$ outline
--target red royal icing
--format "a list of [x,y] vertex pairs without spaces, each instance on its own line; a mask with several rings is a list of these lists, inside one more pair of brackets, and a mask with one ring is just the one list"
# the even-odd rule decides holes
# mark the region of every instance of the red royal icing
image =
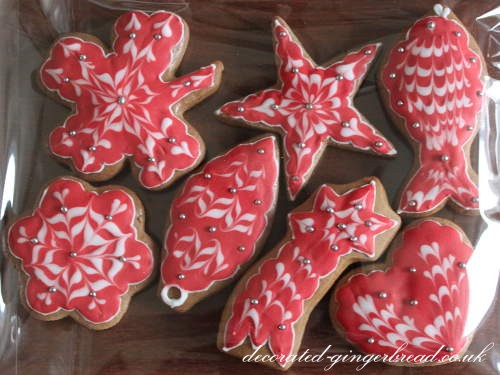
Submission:
[[11,252],[21,263],[23,272],[27,275],[28,279],[25,290],[27,305],[38,314],[48,315],[63,311],[76,312],[84,319],[95,324],[107,322],[117,316],[121,308],[121,297],[128,292],[130,286],[144,282],[152,274],[153,264],[152,250],[139,239],[135,226],[136,210],[132,197],[122,190],[108,190],[99,194],[85,189],[83,185],[75,180],[61,178],[51,183],[44,191],[42,199],[31,216],[25,217],[16,222],[9,231],[8,242]]
[[371,182],[340,195],[327,185],[322,186],[315,197],[312,211],[304,212],[293,212],[289,214],[289,226],[293,237],[281,247],[276,257],[264,261],[257,272],[248,279],[245,289],[235,297],[231,310],[231,315],[226,324],[224,336],[224,350],[230,350],[242,345],[248,337],[253,347],[260,347],[267,344],[271,352],[278,357],[277,362],[281,367],[286,365],[286,357],[291,354],[295,345],[294,323],[301,317],[304,307],[304,302],[315,294],[321,279],[334,272],[341,258],[355,250],[370,257],[375,255],[375,237],[398,225],[392,219],[374,212],[376,196],[376,182]]
[[[256,244],[261,238],[268,225],[268,216],[276,203],[279,171],[279,165],[276,141],[272,135],[254,142],[238,145],[223,156],[218,157],[207,163],[201,172],[190,177],[184,186],[182,192],[174,201],[171,207],[171,225],[166,236],[164,246],[168,253],[162,264],[162,298],[171,308],[182,305],[190,292],[198,292],[207,290],[217,281],[233,277],[242,265],[252,258],[256,250]],[[178,298],[169,298],[169,290],[173,286],[181,293]]]
[[248,96],[241,100],[228,103],[221,107],[217,113],[240,120],[250,125],[262,125],[283,134],[288,190],[292,199],[296,196],[308,179],[327,142],[340,145],[348,145],[356,149],[373,151],[380,154],[393,155],[396,151],[390,142],[381,135],[358,111],[353,104],[353,96],[364,77],[378,50],[380,44],[370,44],[355,52],[349,53],[342,59],[326,67],[318,66],[310,59],[304,49],[297,41],[289,27],[281,19],[276,19],[273,30],[276,43],[275,52],[280,62],[278,71],[280,87],[267,89]]
[[214,86],[218,73],[214,64],[166,83],[161,77],[166,71],[172,72],[178,64],[187,40],[187,30],[181,18],[172,13],[160,11],[149,15],[139,12],[129,12],[120,17],[115,24],[115,39],[112,52],[108,54],[98,44],[70,36],[59,39],[53,47],[49,58],[43,65],[40,71],[41,81],[48,90],[55,91],[63,100],[74,103],[76,110],[63,124],[52,132],[49,142],[51,152],[62,158],[70,159],[76,170],[84,174],[99,173],[107,166],[119,163],[126,157],[131,157],[139,172],[139,180],[145,188],[160,188],[172,181],[174,174],[193,169],[203,158],[201,142],[194,136],[187,123],[176,114],[178,104],[192,95],[207,96],[206,90]]
[[476,135],[478,123],[477,118],[482,103],[481,59],[469,46],[470,39],[466,30],[458,23],[445,17],[449,12],[448,7],[442,16],[425,17],[416,22],[407,33],[406,39],[400,42],[391,50],[388,61],[382,71],[382,83],[390,95],[390,109],[403,118],[408,135],[413,141],[418,143],[419,151],[418,170],[405,187],[399,203],[399,211],[407,213],[422,213],[437,210],[448,198],[465,210],[478,209],[478,192],[476,184],[469,173],[470,163],[463,147]]
[[[469,295],[467,275],[465,265],[473,251],[460,231],[451,226],[427,219],[404,231],[402,242],[393,253],[392,264],[387,270],[379,269],[366,274],[360,273],[354,275],[335,292],[335,300],[338,304],[335,318],[345,332],[346,338],[364,352],[391,356],[402,344],[407,346],[398,354],[405,355],[431,355],[438,353],[434,360],[440,360],[446,355],[450,356],[461,352],[467,344],[467,339],[464,335],[464,324],[467,317]],[[413,362],[418,362],[419,358],[414,358]]]

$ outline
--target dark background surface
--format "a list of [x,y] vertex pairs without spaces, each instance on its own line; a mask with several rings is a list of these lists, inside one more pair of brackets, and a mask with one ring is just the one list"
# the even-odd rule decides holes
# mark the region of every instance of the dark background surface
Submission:
[[[192,71],[215,60],[221,60],[225,66],[221,89],[215,94],[186,113],[186,117],[201,134],[207,144],[207,158],[212,158],[238,143],[263,132],[223,125],[212,113],[222,104],[274,84],[276,79],[270,24],[273,16],[278,15],[286,20],[315,60],[321,63],[356,46],[375,40],[389,41],[388,36],[406,30],[415,20],[431,10],[434,1],[361,0],[323,1],[191,1],[187,2],[105,1],[69,1],[3,0],[0,5],[1,24],[0,81],[1,86],[0,181],[4,182],[1,204],[2,233],[17,215],[31,207],[41,186],[50,179],[71,172],[50,158],[44,145],[51,129],[68,115],[68,109],[35,91],[30,75],[40,65],[50,45],[59,32],[76,31],[95,34],[109,45],[111,27],[117,16],[127,9],[172,10],[184,17],[190,28],[191,39],[178,75]],[[256,374],[269,374],[278,372],[258,365],[243,363],[218,351],[215,344],[220,315],[230,288],[204,300],[187,313],[181,314],[170,311],[157,295],[156,283],[134,297],[128,312],[118,325],[108,331],[94,332],[68,319],[52,322],[42,322],[32,319],[19,304],[17,274],[3,256],[0,260],[1,272],[0,327],[0,374]],[[294,203],[287,200],[282,177],[276,217],[264,251],[270,250],[286,232],[286,213],[302,202],[322,183],[347,183],[369,175],[379,176],[393,200],[413,162],[410,146],[389,122],[377,95],[374,82],[375,64],[355,100],[357,107],[399,150],[397,159],[388,159],[329,147],[310,181]],[[499,5],[498,0],[447,2],[477,38],[488,59],[490,74],[498,79],[498,47],[486,28],[499,21],[482,15]],[[149,192],[141,189],[127,168],[109,183],[124,185],[136,191],[144,203],[148,216],[147,229],[159,245],[162,241],[164,224],[172,198],[184,179],[162,192]],[[307,348],[313,353],[321,353],[328,345],[333,345],[329,353],[348,353],[352,348],[332,329],[328,316],[328,294],[312,313],[305,332],[300,353]],[[381,374],[496,374],[498,351],[479,364],[452,364],[438,367],[406,368],[371,363],[360,373]],[[468,352],[477,353],[487,344],[498,339],[498,308],[491,312],[476,335]],[[460,225],[475,244],[486,225],[481,218],[461,216],[445,208],[437,216],[448,218]],[[326,363],[294,364],[288,374],[321,374]],[[329,373],[356,374],[356,364],[338,364]],[[3,235],[1,248],[5,251],[5,240]]]

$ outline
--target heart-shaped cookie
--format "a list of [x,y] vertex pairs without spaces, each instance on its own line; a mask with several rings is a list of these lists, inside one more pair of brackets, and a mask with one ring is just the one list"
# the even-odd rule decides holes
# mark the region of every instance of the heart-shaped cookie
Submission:
[[364,353],[382,355],[388,363],[403,365],[425,365],[445,363],[465,352],[470,341],[464,331],[468,311],[469,293],[466,265],[473,251],[468,238],[457,226],[446,220],[433,218],[419,221],[406,228],[395,242],[385,264],[375,264],[353,270],[340,281],[332,295],[330,311],[332,321],[337,330]]

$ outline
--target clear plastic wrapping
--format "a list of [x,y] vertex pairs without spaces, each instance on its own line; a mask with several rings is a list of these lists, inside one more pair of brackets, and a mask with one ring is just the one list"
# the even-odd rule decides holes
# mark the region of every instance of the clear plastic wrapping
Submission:
[[[190,42],[177,76],[220,59],[225,67],[220,91],[186,113],[186,117],[200,133],[207,144],[207,160],[262,132],[222,124],[212,113],[224,103],[272,85],[276,79],[270,24],[272,17],[278,14],[290,24],[314,59],[321,63],[354,47],[375,40],[382,41],[388,49],[398,34],[432,9],[434,1],[407,2],[403,1],[241,1],[236,0],[208,1],[17,0],[4,0],[0,5],[2,52],[0,56],[0,84],[2,88],[0,147],[0,205],[2,244],[0,256],[0,374],[10,374],[228,374],[273,373],[270,369],[242,362],[217,351],[216,338],[221,312],[231,288],[227,288],[196,305],[191,311],[181,314],[170,311],[158,298],[156,282],[134,298],[123,320],[114,328],[100,332],[92,331],[68,319],[52,322],[42,322],[31,318],[20,302],[17,272],[7,258],[6,231],[14,219],[32,206],[41,187],[51,179],[72,173],[50,157],[46,145],[49,132],[68,115],[68,110],[39,91],[33,78],[57,34],[76,31],[94,34],[110,45],[110,30],[115,19],[126,10],[170,10],[182,16],[190,27]],[[489,78],[486,83],[485,103],[479,135],[472,148],[472,159],[479,175],[481,216],[463,216],[445,207],[435,215],[455,222],[466,232],[476,249],[468,267],[472,292],[467,329],[473,331],[479,325],[468,351],[477,355],[491,343],[498,344],[498,303],[496,295],[500,261],[497,238],[500,227],[500,138],[499,130],[500,78],[500,9],[496,0],[464,1],[447,2],[478,42],[487,62]],[[393,202],[412,163],[412,150],[390,121],[377,94],[375,74],[381,66],[376,62],[355,99],[358,108],[398,148],[399,156],[393,160],[332,148],[328,149],[311,180],[295,202],[287,200],[283,178],[275,221],[263,252],[270,250],[285,234],[287,213],[303,201],[322,183],[347,183],[369,175],[379,176]],[[183,179],[161,193],[143,190],[126,169],[109,182],[131,188],[140,196],[148,213],[147,230],[159,245],[162,241],[165,221],[171,202]],[[333,328],[328,317],[328,294],[318,305],[310,317],[299,353],[306,349],[313,353],[321,353],[330,345],[329,354],[348,354],[352,348]],[[495,374],[500,366],[500,352],[496,346],[491,346],[482,362],[449,364],[417,370],[430,374]],[[362,371],[367,373],[410,374],[413,369],[370,362]],[[328,363],[297,363],[289,370],[290,374],[323,373]],[[327,371],[356,374],[357,363],[338,363]]]

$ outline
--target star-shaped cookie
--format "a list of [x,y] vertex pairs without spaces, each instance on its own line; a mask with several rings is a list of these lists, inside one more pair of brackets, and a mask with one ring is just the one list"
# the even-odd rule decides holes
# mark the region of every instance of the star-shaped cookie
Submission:
[[276,17],[273,24],[273,31],[278,69],[278,83],[272,87],[250,95],[240,100],[227,103],[216,111],[217,116],[229,122],[275,131],[282,134],[285,154],[287,184],[289,196],[294,199],[310,177],[327,144],[337,145],[384,155],[395,155],[396,151],[392,144],[373,127],[353,105],[353,98],[375,56],[380,44],[369,44],[334,61],[323,66],[319,66],[311,59],[289,27],[281,18]]

